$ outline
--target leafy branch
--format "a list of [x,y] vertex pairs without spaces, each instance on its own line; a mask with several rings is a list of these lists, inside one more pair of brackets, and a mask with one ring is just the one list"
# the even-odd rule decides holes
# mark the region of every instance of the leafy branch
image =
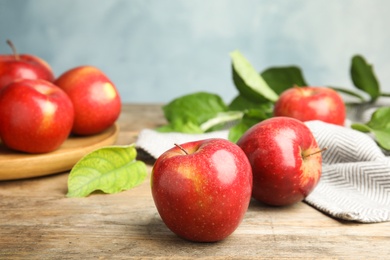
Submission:
[[[225,104],[223,100],[216,93],[199,92],[186,95],[176,98],[172,101],[163,107],[164,114],[168,122],[168,124],[156,130],[164,132],[203,133],[223,129],[229,129],[229,140],[236,142],[246,130],[255,124],[265,119],[272,117],[273,106],[281,93],[289,88],[296,86],[309,86],[305,79],[301,69],[297,66],[273,67],[267,69],[259,74],[246,58],[237,50],[230,53],[232,64],[232,79],[238,94],[229,104]],[[372,66],[360,55],[356,55],[352,57],[350,69],[350,76],[356,89],[348,89],[341,87],[327,86],[332,88],[340,93],[354,97],[358,99],[360,103],[373,103],[381,96],[390,96],[390,93],[385,93],[381,92],[380,86]],[[369,95],[369,99],[365,98]]]

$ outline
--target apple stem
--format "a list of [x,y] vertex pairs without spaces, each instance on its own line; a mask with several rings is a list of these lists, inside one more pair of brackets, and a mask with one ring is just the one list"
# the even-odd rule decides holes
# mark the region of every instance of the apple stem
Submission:
[[306,158],[316,154],[321,153],[327,150],[329,148],[326,147],[324,148],[323,148],[310,154],[304,156],[304,158]]
[[11,40],[7,39],[6,43],[7,41],[7,43],[11,48],[13,52],[15,59],[18,60],[20,59],[15,47]]
[[190,154],[180,145],[175,143],[174,145],[180,149],[181,150],[187,155]]

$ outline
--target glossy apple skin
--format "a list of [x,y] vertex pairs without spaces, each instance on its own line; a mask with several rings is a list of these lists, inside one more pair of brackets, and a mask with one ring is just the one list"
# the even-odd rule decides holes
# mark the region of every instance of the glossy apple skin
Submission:
[[180,145],[190,154],[186,155],[179,147],[172,148],[161,155],[156,161],[152,170],[151,185],[153,198],[157,209],[163,221],[172,232],[187,240],[201,242],[212,242],[222,240],[234,232],[242,220],[248,208],[251,196],[252,184],[252,176],[251,167],[245,153],[235,144],[223,139],[206,139],[199,141],[190,142]]
[[105,130],[115,123],[120,114],[121,108],[121,98],[115,86],[107,76],[98,68],[91,66],[81,66],[68,70],[53,82],[66,92],[72,101],[75,112],[75,118],[72,133],[79,135],[91,135],[99,133]]
[[11,149],[28,153],[45,153],[53,151],[60,147],[69,135],[73,122],[74,115],[73,106],[68,96],[61,89],[49,82],[44,80],[37,80],[22,79],[16,80],[0,90],[0,136],[4,144]]
[[346,110],[344,102],[341,96],[333,89],[325,87],[294,87],[288,89],[281,93],[274,107],[274,116],[288,116],[302,121],[319,120],[329,123],[343,126],[345,124],[346,114]]
[[0,55],[0,89],[4,87],[9,84],[16,79],[42,79],[50,82],[54,82],[54,75],[52,70],[50,66],[47,62],[40,58],[36,56],[26,54],[22,54],[17,58],[13,55]]
[[293,118],[285,117],[274,117],[265,120],[253,126],[241,137],[237,143],[246,154],[252,167],[253,177],[253,186],[252,197],[259,201],[270,205],[279,206],[283,206],[293,204],[302,200],[311,193],[318,183],[322,170],[322,158],[321,153],[314,153],[320,150],[316,141],[309,128],[302,122]]

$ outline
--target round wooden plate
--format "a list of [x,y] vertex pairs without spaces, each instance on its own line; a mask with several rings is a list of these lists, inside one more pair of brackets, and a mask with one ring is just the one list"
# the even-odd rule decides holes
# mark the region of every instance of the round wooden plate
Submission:
[[98,148],[109,145],[114,144],[117,138],[119,131],[119,125],[115,124],[105,131],[96,135],[84,137],[78,137],[72,136],[67,139],[58,150],[49,153],[41,154],[33,154],[19,153],[6,148],[0,141],[0,180],[10,180],[34,177],[43,176],[70,170],[78,160],[88,153]]

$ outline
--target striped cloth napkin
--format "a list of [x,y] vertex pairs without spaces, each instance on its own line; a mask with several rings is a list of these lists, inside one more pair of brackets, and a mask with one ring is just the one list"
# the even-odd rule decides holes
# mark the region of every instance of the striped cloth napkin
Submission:
[[[326,214],[339,219],[367,223],[390,221],[390,158],[385,155],[370,136],[347,127],[338,126],[318,121],[305,122],[313,133],[320,147],[328,147],[327,151],[323,153],[323,161],[322,174],[319,184],[304,201],[310,205]],[[227,138],[228,131],[218,131],[205,134],[196,135],[177,133],[161,133],[148,129],[144,129],[140,133],[135,146],[154,158],[158,158],[161,154],[172,147],[174,143],[181,143],[208,138]]]

